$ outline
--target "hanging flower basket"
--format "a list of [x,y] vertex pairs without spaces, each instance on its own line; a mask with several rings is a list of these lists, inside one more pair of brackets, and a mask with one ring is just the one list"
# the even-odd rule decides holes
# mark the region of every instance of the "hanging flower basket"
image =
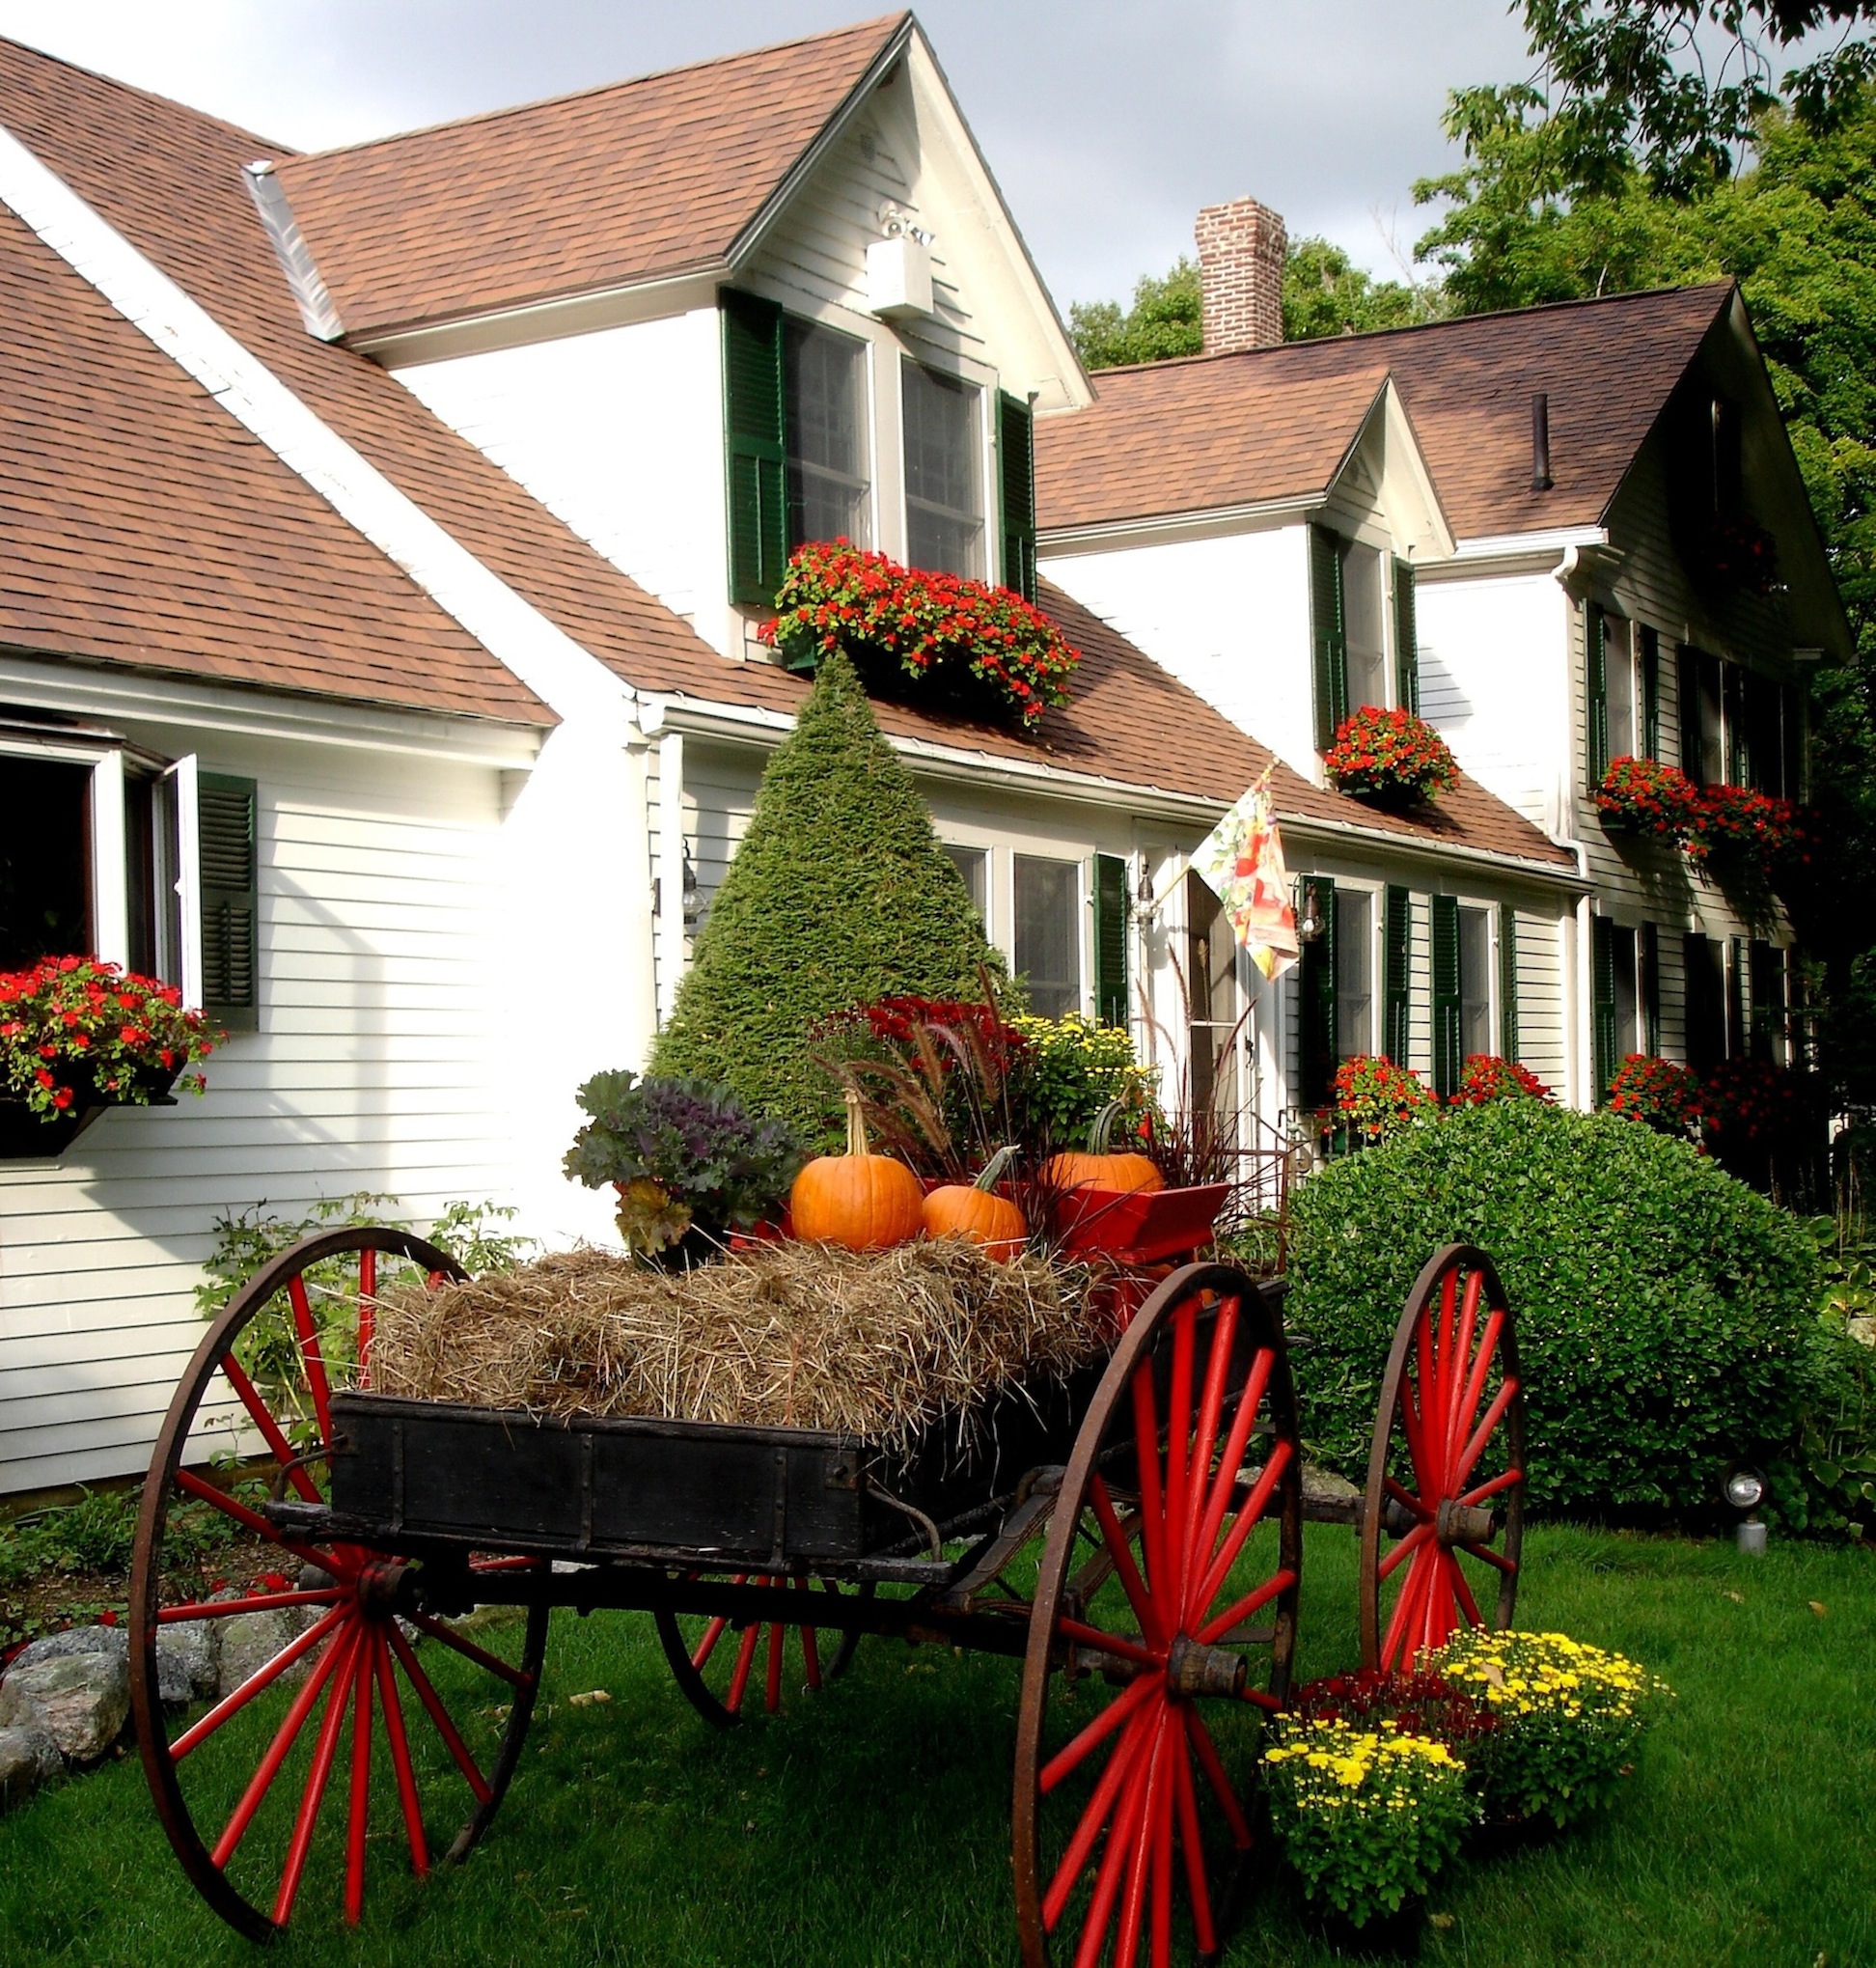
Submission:
[[179,1083],[200,1095],[205,1079],[186,1069],[210,1052],[218,1040],[200,1012],[183,1011],[176,988],[88,956],[48,957],[29,970],[0,974],[0,1158],[59,1155],[109,1106],[172,1104],[171,1090]]
[[1403,807],[1423,803],[1452,786],[1459,773],[1451,752],[1438,733],[1417,714],[1404,708],[1390,710],[1370,706],[1356,710],[1339,728],[1325,760],[1326,772],[1337,790],[1384,807]]
[[1691,841],[1697,831],[1701,800],[1700,790],[1677,768],[1650,759],[1625,756],[1614,760],[1595,792],[1594,803],[1607,832],[1638,838],[1665,840],[1678,845]]
[[1081,658],[1048,616],[1012,591],[955,576],[903,568],[883,555],[838,541],[805,544],[791,556],[776,601],[777,615],[758,630],[762,642],[778,650],[789,669],[813,671],[822,655],[842,647],[864,674],[875,681],[907,679],[951,702],[1014,712],[1025,728],[1034,726],[1047,709],[1068,702],[1068,683]]

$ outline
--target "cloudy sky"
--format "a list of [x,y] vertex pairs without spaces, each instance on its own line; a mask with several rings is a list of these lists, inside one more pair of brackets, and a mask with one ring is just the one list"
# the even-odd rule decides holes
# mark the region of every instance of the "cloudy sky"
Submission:
[[[1162,270],[1189,246],[1198,207],[1250,192],[1284,213],[1292,235],[1326,234],[1375,271],[1393,274],[1426,219],[1408,197],[1412,180],[1449,164],[1438,121],[1448,87],[1526,73],[1523,33],[1498,0],[921,0],[919,14],[1059,302],[1124,295],[1141,271]],[[869,16],[873,0],[0,0],[0,33],[234,120],[288,145],[321,148],[734,51]]]

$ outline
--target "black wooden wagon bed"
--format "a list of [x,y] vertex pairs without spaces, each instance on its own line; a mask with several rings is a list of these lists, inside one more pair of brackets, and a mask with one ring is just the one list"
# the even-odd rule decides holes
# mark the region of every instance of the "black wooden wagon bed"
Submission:
[[[436,1762],[468,1795],[447,1856],[461,1859],[485,1832],[510,1784],[536,1704],[552,1610],[615,1608],[650,1613],[680,1689],[707,1720],[725,1727],[823,1687],[868,1634],[966,1647],[1021,1660],[1012,1816],[1013,1908],[1026,1964],[1211,1957],[1220,1947],[1253,1843],[1246,1798],[1264,1714],[1288,1695],[1302,1554],[1302,1456],[1277,1283],[1201,1262],[1120,1297],[1136,1309],[1103,1363],[1064,1380],[1008,1391],[903,1448],[817,1430],[633,1419],[554,1419],[373,1393],[370,1362],[380,1274],[459,1276],[445,1254],[400,1232],[366,1228],[310,1237],[259,1273],[211,1326],[176,1394],[146,1486],[132,1590],[132,1691],[145,1767],[173,1849],[214,1910],[256,1939],[288,1923],[314,1857],[340,1875],[346,1918],[363,1915],[372,1815],[393,1797],[414,1870],[430,1866]],[[1488,1259],[1454,1245],[1430,1260],[1409,1298],[1386,1367],[1360,1527],[1364,1654],[1392,1666],[1466,1622],[1509,1617],[1516,1587],[1523,1474],[1522,1413],[1511,1316]],[[279,1617],[283,1644],[232,1693],[180,1724],[160,1701],[156,1637],[166,1623]],[[273,1549],[277,1567],[234,1596],[173,1604],[161,1588],[171,1506],[187,1496],[225,1511]],[[256,1509],[203,1472],[201,1422],[231,1406],[269,1452],[270,1498]]]

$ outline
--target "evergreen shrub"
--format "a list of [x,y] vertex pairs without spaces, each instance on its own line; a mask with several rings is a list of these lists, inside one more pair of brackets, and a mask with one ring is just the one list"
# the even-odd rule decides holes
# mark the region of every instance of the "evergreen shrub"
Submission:
[[1429,1256],[1448,1241],[1474,1242],[1495,1259],[1515,1313],[1528,1412],[1530,1500],[1541,1511],[1642,1521],[1711,1511],[1727,1467],[1741,1458],[1768,1466],[1779,1501],[1779,1469],[1799,1436],[1820,1274],[1807,1228],[1682,1144],[1610,1115],[1580,1114],[1532,1100],[1452,1111],[1436,1125],[1410,1128],[1309,1178],[1292,1203],[1288,1325],[1312,1344],[1298,1377],[1306,1440],[1325,1463],[1359,1481],[1364,1474],[1386,1357],[1412,1281]]
[[669,1022],[652,1050],[652,1071],[727,1082],[754,1113],[786,1119],[807,1141],[839,1139],[841,1103],[835,1082],[814,1059],[811,1027],[840,1010],[897,993],[952,998],[979,995],[979,965],[1000,971],[962,879],[941,847],[908,771],[881,735],[850,660],[839,650],[823,656],[794,731],[766,765],[746,835],[713,901]]

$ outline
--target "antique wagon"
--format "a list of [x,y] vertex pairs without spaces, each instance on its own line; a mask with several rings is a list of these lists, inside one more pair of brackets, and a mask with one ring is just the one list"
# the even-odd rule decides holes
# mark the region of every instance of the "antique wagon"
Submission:
[[[552,1610],[627,1609],[651,1615],[679,1686],[708,1720],[727,1725],[797,1676],[817,1687],[868,1634],[980,1649],[1021,1662],[1012,1811],[1014,1908],[1025,1963],[1171,1960],[1176,1948],[1217,1953],[1253,1846],[1247,1797],[1259,1712],[1279,1710],[1290,1686],[1305,1511],[1296,1404],[1281,1319],[1283,1286],[1220,1263],[1192,1263],[1127,1298],[1106,1360],[1068,1379],[1002,1395],[952,1427],[900,1449],[814,1430],[636,1420],[550,1420],[373,1393],[371,1347],[381,1279],[460,1275],[446,1254],[400,1231],[365,1228],[313,1236],[265,1266],[214,1321],[176,1394],[146,1485],[132,1586],[131,1654],[136,1729],[155,1804],[178,1859],[214,1911],[250,1937],[266,1939],[291,1917],[331,1788],[342,1794],[324,1865],[340,1876],[346,1919],[362,1914],[376,1757],[378,1805],[394,1804],[420,1876],[436,1849],[416,1744],[468,1797],[446,1855],[461,1859],[485,1833],[513,1778],[538,1694]],[[1364,1654],[1391,1664],[1484,1615],[1476,1584],[1492,1582],[1491,1620],[1508,1622],[1517,1581],[1523,1470],[1522,1409],[1510,1309],[1485,1255],[1455,1244],[1431,1259],[1411,1292],[1386,1368],[1365,1496],[1321,1511],[1360,1529]],[[166,1623],[290,1614],[296,1636],[185,1727],[160,1701],[156,1637]],[[193,1603],[166,1602],[164,1549],[173,1503],[186,1496],[224,1511],[278,1554],[259,1589]],[[204,1467],[200,1420],[218,1401],[236,1409],[270,1456],[271,1499],[254,1508]]]

